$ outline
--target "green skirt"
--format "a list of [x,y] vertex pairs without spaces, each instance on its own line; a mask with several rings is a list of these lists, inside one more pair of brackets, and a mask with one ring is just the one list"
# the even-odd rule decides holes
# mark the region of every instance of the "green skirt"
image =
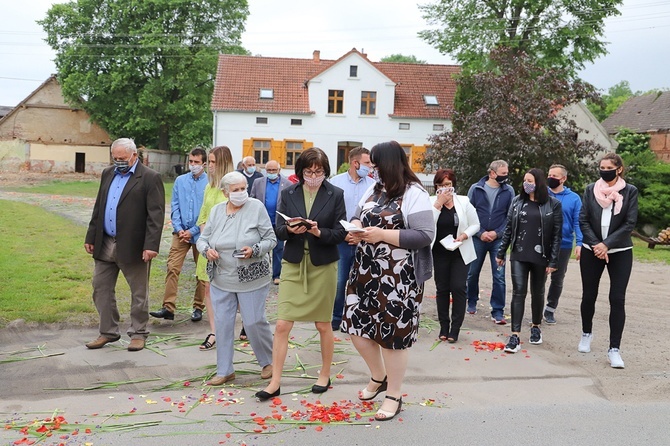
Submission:
[[337,285],[337,261],[322,266],[314,266],[306,251],[300,264],[290,263],[282,259],[282,265],[278,297],[278,319],[289,321],[300,321],[331,322],[333,309]]

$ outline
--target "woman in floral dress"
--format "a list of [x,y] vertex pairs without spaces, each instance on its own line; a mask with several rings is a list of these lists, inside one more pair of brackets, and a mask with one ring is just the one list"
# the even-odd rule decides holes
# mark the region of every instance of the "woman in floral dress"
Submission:
[[359,399],[365,401],[374,399],[380,392],[386,391],[386,398],[375,416],[378,421],[393,419],[400,411],[402,404],[401,387],[407,365],[408,349],[417,339],[420,306],[423,295],[423,284],[432,274],[432,260],[430,246],[435,230],[432,208],[429,196],[410,167],[403,149],[396,141],[378,144],[371,149],[371,158],[377,184],[369,190],[361,200],[352,221],[365,232],[351,232],[346,236],[349,243],[358,244],[348,286],[342,330],[351,335],[352,342],[370,369],[371,379],[367,386],[359,392]]

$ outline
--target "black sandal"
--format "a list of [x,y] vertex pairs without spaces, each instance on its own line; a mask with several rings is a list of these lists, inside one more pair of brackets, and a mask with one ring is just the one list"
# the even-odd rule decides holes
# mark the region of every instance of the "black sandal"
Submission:
[[368,401],[373,399],[380,393],[387,390],[387,378],[386,375],[382,381],[378,381],[371,377],[370,380],[374,382],[380,384],[375,391],[368,391],[367,386],[360,391],[359,392],[359,400],[364,401]]
[[402,397],[397,398],[392,396],[387,395],[385,398],[398,402],[398,406],[395,412],[388,412],[380,408],[377,412],[374,417],[376,421],[387,421],[392,419],[396,417],[400,413],[402,406]]
[[209,333],[206,337],[204,341],[200,346],[200,350],[203,351],[207,351],[212,349],[215,347],[216,341],[210,342],[210,339],[216,335],[213,333]]

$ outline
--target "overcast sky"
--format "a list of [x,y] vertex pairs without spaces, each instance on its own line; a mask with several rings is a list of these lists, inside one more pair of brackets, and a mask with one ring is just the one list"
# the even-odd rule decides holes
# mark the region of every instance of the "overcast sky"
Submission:
[[[432,64],[453,64],[454,60],[434,49],[417,37],[417,32],[427,27],[415,3],[407,0],[341,0],[335,1],[291,0],[289,8],[286,2],[274,0],[249,0],[250,13],[243,38],[243,46],[255,55],[279,57],[311,58],[313,50],[320,50],[322,59],[337,59],[354,47],[365,52],[372,61],[397,53],[413,55]],[[582,73],[582,77],[604,91],[622,80],[628,80],[633,91],[644,91],[656,88],[670,88],[670,59],[667,55],[670,39],[670,0],[623,0],[622,15],[608,20],[605,39],[608,43],[609,54],[600,58]],[[15,106],[34,90],[56,70],[53,62],[54,54],[44,41],[45,34],[35,21],[43,18],[52,4],[65,2],[50,0],[0,0],[0,105]]]

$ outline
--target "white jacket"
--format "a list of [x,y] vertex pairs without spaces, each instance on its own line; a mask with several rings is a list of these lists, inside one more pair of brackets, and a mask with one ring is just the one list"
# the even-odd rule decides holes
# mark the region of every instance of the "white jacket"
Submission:
[[[463,260],[466,265],[470,263],[476,259],[476,254],[472,238],[480,229],[480,224],[476,210],[469,200],[467,196],[461,195],[454,195],[454,206],[458,219],[457,237],[464,233],[468,236],[459,248]],[[431,201],[435,225],[441,212],[434,207],[437,197],[431,196]]]

